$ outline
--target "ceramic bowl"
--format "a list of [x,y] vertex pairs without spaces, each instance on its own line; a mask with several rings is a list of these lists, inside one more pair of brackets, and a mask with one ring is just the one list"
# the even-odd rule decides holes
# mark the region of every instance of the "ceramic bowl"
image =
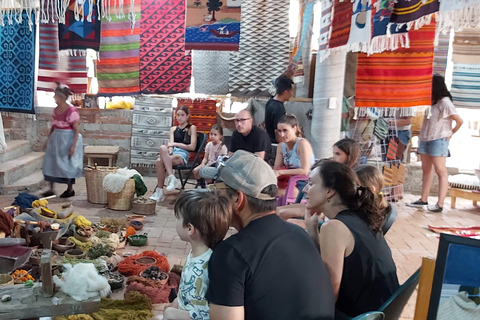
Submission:
[[128,237],[128,240],[131,245],[136,246],[142,246],[146,245],[148,238],[146,234],[142,235],[136,234],[137,235],[132,235]]

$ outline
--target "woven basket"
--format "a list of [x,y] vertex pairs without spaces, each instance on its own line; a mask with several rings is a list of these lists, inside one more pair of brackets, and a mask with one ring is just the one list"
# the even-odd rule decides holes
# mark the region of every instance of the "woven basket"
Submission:
[[95,166],[95,168],[88,167],[84,169],[84,173],[86,182],[87,192],[87,198],[88,202],[95,204],[107,204],[107,192],[103,188],[103,180],[105,176],[111,173],[115,173],[118,169],[115,167],[109,167]]
[[132,202],[133,207],[132,209],[133,213],[144,215],[151,215],[155,214],[156,205],[156,201],[148,199],[147,199],[145,203],[140,202],[136,202],[134,201],[138,199],[134,199]]
[[129,179],[125,184],[124,188],[118,193],[107,192],[108,208],[115,210],[124,211],[132,209],[132,201],[134,197],[135,191],[135,183],[134,179]]

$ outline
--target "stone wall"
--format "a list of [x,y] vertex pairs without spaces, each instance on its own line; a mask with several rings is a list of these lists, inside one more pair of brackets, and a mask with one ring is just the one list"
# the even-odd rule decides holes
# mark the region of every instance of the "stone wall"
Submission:
[[[421,162],[413,162],[406,165],[406,177],[404,187],[404,192],[407,193],[416,194],[420,195],[422,188],[422,174],[423,174],[421,166]],[[438,176],[434,173],[433,181],[430,193],[431,196],[436,196],[438,193]],[[451,175],[459,174],[458,168],[448,167],[448,174]]]
[[[79,109],[81,119],[80,122],[80,132],[83,136],[83,141],[84,145],[114,146],[120,146],[120,151],[117,163],[118,166],[128,166],[130,161],[130,150],[133,110]],[[11,128],[11,138],[17,140],[27,140],[31,141],[33,151],[41,151],[48,136],[51,126],[51,116],[54,108],[38,107],[36,118],[16,113],[2,113],[2,116],[5,128]]]

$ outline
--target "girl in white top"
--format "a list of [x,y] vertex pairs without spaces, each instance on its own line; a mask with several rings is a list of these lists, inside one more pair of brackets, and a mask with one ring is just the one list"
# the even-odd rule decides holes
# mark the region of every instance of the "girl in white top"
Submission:
[[223,140],[223,128],[216,124],[211,127],[209,135],[210,142],[207,143],[205,150],[205,154],[201,164],[194,168],[193,173],[194,176],[197,181],[197,186],[204,188],[206,187],[206,183],[204,179],[200,175],[199,171],[204,167],[212,166],[216,166],[217,158],[221,156],[227,155],[228,151],[226,146]]
[[[451,136],[460,129],[463,121],[458,114],[452,102],[452,97],[445,84],[444,79],[441,75],[435,74],[432,80],[432,105],[427,115],[424,119],[419,136],[419,145],[418,152],[421,156],[423,176],[422,183],[422,195],[420,199],[406,205],[413,207],[421,207],[425,206],[430,212],[441,212],[443,209],[444,199],[446,198],[448,187],[448,174],[446,166],[446,158],[449,154],[448,146]],[[438,200],[435,205],[428,205],[428,198],[433,178],[433,169],[438,176],[439,183]],[[456,126],[452,129],[453,120]]]

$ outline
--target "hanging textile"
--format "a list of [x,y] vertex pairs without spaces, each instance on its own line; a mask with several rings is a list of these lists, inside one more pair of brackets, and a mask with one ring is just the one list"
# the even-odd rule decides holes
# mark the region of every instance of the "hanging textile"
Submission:
[[7,148],[6,138],[5,137],[3,123],[2,116],[0,112],[0,152],[4,152]]
[[431,20],[431,14],[438,12],[439,8],[439,0],[395,0],[395,4],[390,21],[399,24],[407,24],[409,31],[412,26],[416,29],[420,28],[424,25],[430,24]]
[[141,0],[142,10],[142,17],[140,25],[140,83],[142,93],[155,94],[169,94],[189,92],[191,80],[191,57],[185,55],[184,39],[185,33],[185,5],[183,0]]
[[434,51],[433,72],[441,75],[445,77],[445,73],[447,65],[448,53],[450,38],[450,31],[446,35],[442,34],[438,35],[438,43],[435,47]]
[[[65,23],[58,23],[59,50],[69,50],[70,55],[86,55],[86,49],[92,49],[98,52],[100,44],[100,22],[98,18],[98,12],[96,2],[95,0],[85,1],[79,5],[76,0],[71,0],[65,14]],[[93,10],[89,9],[93,3]]]
[[453,50],[452,61],[456,63],[480,64],[480,29],[473,29],[469,28],[461,31],[455,31],[453,45]]
[[214,0],[186,0],[185,49],[189,50],[193,49],[202,50],[231,51],[238,51],[240,38],[240,26],[241,14],[240,12],[241,0],[230,0],[226,1]]
[[318,39],[319,45],[319,49],[317,53],[319,61],[321,62],[328,57],[329,53],[329,41],[331,33],[331,22],[333,11],[333,2],[330,0],[323,0],[321,4],[322,11],[321,15],[320,28],[319,41]]
[[[293,49],[290,56],[290,66],[292,66],[294,70],[293,75],[293,81],[296,83],[304,83],[305,67],[310,67],[310,53],[311,49],[309,43],[311,39],[313,23],[313,17],[314,1],[310,0],[306,0],[302,1],[298,1],[299,9],[299,13],[298,20],[299,18],[298,31],[294,43]],[[306,51],[306,65],[304,66],[304,59],[303,55]],[[301,88],[297,87],[297,97]]]
[[75,94],[87,93],[87,83],[86,56],[69,56],[59,55],[58,46],[58,25],[55,23],[41,23],[39,26],[39,64],[37,84],[37,90],[42,90],[51,92],[55,90],[57,81],[69,86]]
[[[407,108],[402,111],[402,116],[406,115],[409,111],[407,107],[429,106],[431,102],[431,89],[433,54],[433,45],[435,34],[435,22],[418,30],[411,29],[409,33],[410,41],[410,48],[400,48],[392,52],[384,52],[368,56],[363,53],[358,53],[358,61],[356,87],[356,107],[364,108],[369,107],[377,107],[380,115],[386,110],[382,108]],[[356,110],[361,112],[360,116],[365,115],[366,109]]]
[[24,22],[23,19],[27,19],[27,24],[29,28],[29,31],[33,31],[33,28],[36,23],[35,16],[38,5],[38,0],[6,1],[2,0],[0,6],[0,26],[4,27],[6,24],[10,25],[15,24],[13,23],[23,25]]
[[364,47],[369,43],[371,38],[372,18],[372,5],[371,1],[367,0],[356,0],[353,4],[353,8],[354,12],[351,16],[351,24],[349,36],[347,44],[348,44],[348,50],[357,51],[363,51],[367,50]]
[[228,93],[229,67],[229,52],[223,51],[215,51],[193,50],[192,53],[192,69],[194,80],[195,93],[212,94],[224,95]]
[[27,113],[34,114],[34,95],[35,63],[35,25],[30,26],[29,21],[35,19],[35,15],[25,10],[22,14],[22,23],[17,23],[9,24],[7,15],[3,17],[3,27],[0,28],[0,111]]
[[455,31],[467,28],[480,28],[480,0],[444,0],[440,1],[439,12],[436,18],[438,24],[437,28],[437,32],[445,33],[450,31],[451,27],[455,29]]
[[289,59],[289,5],[281,0],[244,0],[241,7],[242,13],[242,31],[240,37],[240,49],[238,54],[234,54],[230,57],[229,80],[229,88],[230,92],[238,90],[254,90],[267,91],[271,86],[272,81],[282,74],[288,65]]
[[[345,45],[347,44],[349,38],[351,23],[353,4],[351,1],[335,0],[333,6],[333,16],[332,23],[331,34],[329,42],[329,48],[333,48]],[[357,0],[358,3],[361,7],[361,0]]]
[[451,89],[450,91],[452,95],[454,103],[456,107],[480,108],[480,64],[472,64],[454,63]]
[[135,95],[140,93],[139,71],[140,41],[140,0],[124,0],[124,6],[133,7],[133,11],[135,16],[135,22],[132,31],[132,24],[128,17],[119,18],[115,15],[111,15],[111,21],[102,18],[100,51],[97,63],[98,95],[103,96]]

